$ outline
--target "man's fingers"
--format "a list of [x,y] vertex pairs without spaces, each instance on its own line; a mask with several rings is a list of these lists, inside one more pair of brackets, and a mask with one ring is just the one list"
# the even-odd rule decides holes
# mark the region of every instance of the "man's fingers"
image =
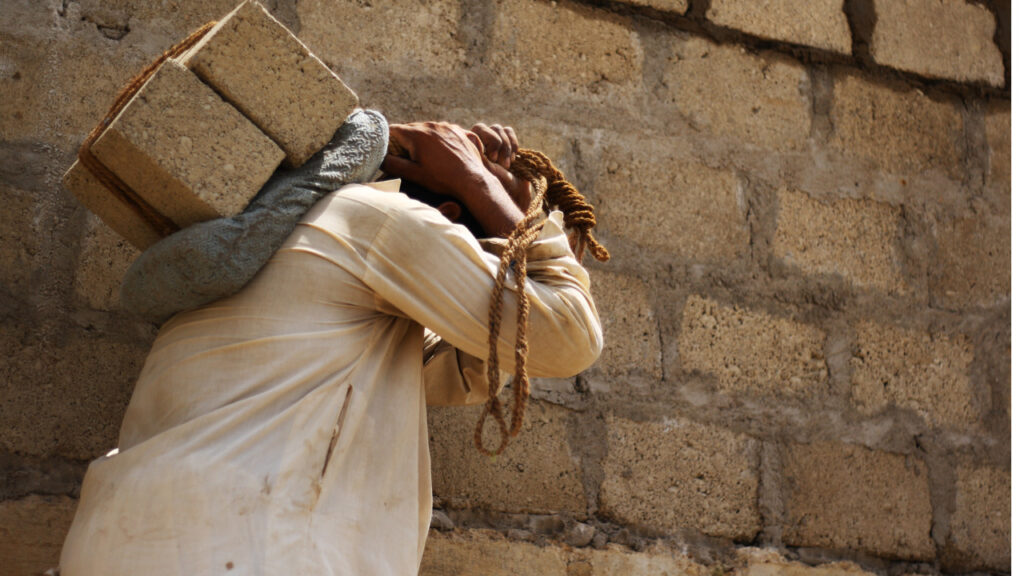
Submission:
[[504,129],[506,135],[511,145],[511,152],[512,160],[514,160],[519,148],[519,144],[517,136],[513,128],[509,126],[505,126]]
[[467,132],[466,137],[479,149],[481,156],[486,156],[486,148],[480,137],[476,133],[472,132]]
[[422,166],[415,162],[395,155],[387,154],[384,159],[381,166],[381,170],[385,173],[391,176],[412,181],[427,186],[423,181],[427,176]]
[[498,124],[494,124],[490,128],[499,138],[499,147],[496,162],[508,170],[511,163],[513,154],[511,142],[506,132],[504,127]]
[[415,151],[414,139],[413,135],[416,131],[415,127],[409,125],[397,124],[393,124],[389,126],[389,137],[393,143],[407,152],[409,157],[413,159],[417,158]]
[[497,162],[502,139],[500,135],[489,127],[481,123],[477,123],[471,127],[470,133],[476,135],[483,145],[483,155],[493,162]]

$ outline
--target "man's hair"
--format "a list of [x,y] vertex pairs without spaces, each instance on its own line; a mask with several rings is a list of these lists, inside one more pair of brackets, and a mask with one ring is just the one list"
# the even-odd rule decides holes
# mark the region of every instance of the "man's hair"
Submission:
[[464,205],[453,197],[437,193],[407,179],[401,179],[400,190],[411,198],[418,200],[435,208],[439,207],[446,202],[454,202],[460,207],[460,215],[456,222],[467,227],[474,237],[479,238],[483,238],[487,236],[483,228]]

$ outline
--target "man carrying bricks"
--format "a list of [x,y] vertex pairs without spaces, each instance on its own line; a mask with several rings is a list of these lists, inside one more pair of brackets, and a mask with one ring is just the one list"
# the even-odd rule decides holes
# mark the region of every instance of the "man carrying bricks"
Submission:
[[[490,297],[499,263],[464,226],[449,221],[470,215],[486,236],[506,236],[524,216],[508,189],[521,199],[526,186],[506,170],[517,149],[511,129],[428,124],[391,126],[391,137],[408,155],[386,157],[383,169],[441,196],[440,211],[398,191],[398,181],[347,185],[320,198],[257,275],[238,293],[176,315],[161,328],[137,384],[121,430],[118,454],[93,461],[84,480],[78,511],[61,556],[64,576],[90,575],[315,574],[416,574],[429,527],[432,500],[426,419],[427,390],[423,383],[424,327],[474,358],[488,357]],[[559,212],[549,214],[526,251],[531,374],[568,377],[588,367],[601,351],[602,335],[586,272],[574,256]],[[506,370],[514,365],[516,296],[510,287],[499,293],[504,314],[496,354]],[[440,383],[454,388],[439,395],[456,402],[480,397],[460,377]]]

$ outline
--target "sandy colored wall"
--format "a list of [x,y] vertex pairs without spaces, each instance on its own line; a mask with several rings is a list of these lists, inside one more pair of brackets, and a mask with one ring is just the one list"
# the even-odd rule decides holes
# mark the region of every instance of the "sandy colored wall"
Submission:
[[[545,149],[595,202],[611,263],[591,267],[608,343],[599,364],[572,381],[537,381],[525,433],[496,461],[483,458],[470,447],[475,410],[431,410],[436,513],[422,574],[590,574],[800,575],[1006,572],[1010,561],[1010,152],[1009,1],[948,0],[643,0],[594,2],[518,0],[269,0],[267,6],[357,91],[365,104],[395,120],[499,121],[517,127],[524,145]],[[87,461],[113,448],[120,418],[156,329],[118,310],[117,284],[135,253],[58,184],[78,145],[123,83],[153,57],[197,26],[229,11],[237,0],[4,0],[0,28],[0,343],[0,574],[33,574],[55,564]]]

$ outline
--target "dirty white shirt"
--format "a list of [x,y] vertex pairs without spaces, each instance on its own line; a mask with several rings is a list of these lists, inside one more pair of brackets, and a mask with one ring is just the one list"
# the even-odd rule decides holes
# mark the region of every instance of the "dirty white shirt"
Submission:
[[[402,194],[351,184],[319,201],[258,276],[237,295],[176,316],[163,326],[141,372],[121,429],[118,454],[93,461],[84,479],[78,509],[60,559],[63,576],[256,574],[277,575],[416,575],[428,531],[432,502],[423,374],[424,326],[473,357],[486,358],[489,299],[498,262],[462,227],[450,223],[437,211]],[[581,371],[597,358],[603,341],[586,271],[572,257],[559,213],[553,211],[529,253],[530,375],[565,377]],[[507,283],[499,361],[505,368],[513,366],[514,290]],[[456,378],[452,389],[433,392],[449,404],[474,395]]]

